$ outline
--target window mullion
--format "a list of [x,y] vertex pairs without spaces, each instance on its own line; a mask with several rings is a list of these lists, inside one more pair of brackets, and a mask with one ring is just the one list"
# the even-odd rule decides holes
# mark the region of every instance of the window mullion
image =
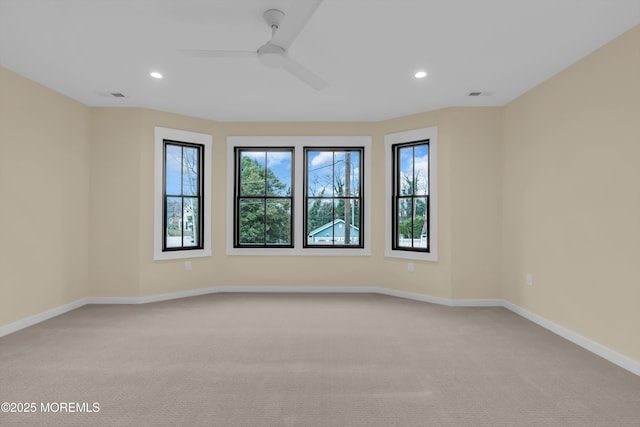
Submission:
[[411,210],[411,227],[410,231],[411,245],[412,248],[415,248],[415,241],[414,237],[415,229],[416,205],[417,183],[416,165],[415,146],[411,146],[412,160],[412,175],[413,173],[412,182],[412,187]]
[[184,148],[185,147],[181,146],[180,169],[180,190],[178,194],[180,195],[181,203],[180,229],[180,238],[181,236],[180,244],[180,248],[184,248],[184,211],[185,207],[184,192],[184,181],[183,183],[184,175]]
[[268,186],[268,153],[269,152],[265,151],[264,160],[264,193],[263,204],[264,208],[263,209],[263,245],[267,246],[267,208]]

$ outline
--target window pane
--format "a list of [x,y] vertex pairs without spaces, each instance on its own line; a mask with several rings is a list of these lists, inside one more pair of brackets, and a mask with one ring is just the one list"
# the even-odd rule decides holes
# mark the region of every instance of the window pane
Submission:
[[265,160],[266,152],[246,151],[241,152],[241,161],[240,166],[241,170],[240,183],[240,196],[265,196]]
[[267,153],[267,191],[269,196],[291,196],[292,151],[275,151]]
[[290,199],[269,199],[266,203],[266,244],[273,245],[287,245],[291,244],[291,203]]
[[234,217],[237,238],[234,242],[235,247],[260,245],[265,246],[292,246],[292,203],[293,198],[292,185],[293,149],[275,148],[271,151],[249,148],[236,148],[236,154],[240,168],[238,190],[236,197],[238,209]]
[[306,245],[361,246],[360,230],[359,226],[361,221],[360,202],[360,180],[362,152],[356,149],[334,150],[323,151],[319,149],[306,151],[307,198],[313,195],[314,199],[307,199],[306,205],[307,233]]
[[[420,236],[420,242],[414,246],[421,248],[427,248],[428,237],[428,214],[424,214],[426,215],[422,218],[422,226]],[[425,201],[426,204],[429,201]]]
[[166,215],[166,247],[170,248],[181,247],[182,245],[182,211],[183,213],[182,204],[182,199],[178,197],[168,197],[166,200],[166,205],[165,209]]
[[239,240],[240,244],[265,244],[265,225],[264,221],[265,213],[265,205],[263,199],[241,199],[240,204],[239,223],[240,221],[239,232]]
[[333,169],[334,163],[332,151],[307,151],[307,196],[333,197]]
[[183,150],[182,169],[183,177],[182,181],[183,191],[182,195],[193,196],[198,195],[199,172],[198,149],[189,147],[184,147]]
[[413,147],[399,148],[399,174],[398,179],[399,191],[399,195],[411,195],[414,191],[414,173],[413,166],[414,162],[413,153]]
[[398,246],[403,247],[412,247],[412,221],[413,215],[412,202],[410,198],[402,198],[398,199],[396,215],[397,232]]
[[332,198],[328,200],[314,199],[308,201],[307,222],[307,242],[310,244],[331,244],[333,239],[332,227],[333,217],[333,210],[334,206]]
[[181,193],[182,156],[182,147],[168,144],[165,147],[166,151],[165,158],[165,190],[167,195],[180,195]]
[[424,223],[424,218],[425,218],[427,202],[426,198],[414,198],[414,208],[413,206],[414,213],[414,230],[413,234],[414,238],[419,238],[422,231],[422,227]]
[[398,249],[424,251],[428,250],[428,224],[424,225],[428,212],[429,146],[428,142],[411,142],[394,146],[392,164],[397,166],[394,171],[393,195],[395,202],[395,215],[392,226],[395,238],[392,244],[393,249]]
[[346,180],[346,152],[334,152],[334,168],[333,166],[334,174],[333,184],[334,188],[334,195],[339,196],[345,196]]
[[183,205],[183,246],[190,247],[198,246],[199,242],[198,229],[198,200],[195,198],[185,198]]
[[[427,202],[425,198],[414,198],[413,211],[413,218],[412,243],[413,247],[421,247],[422,242],[423,242],[421,237],[423,228]],[[426,239],[424,242],[426,246]]]
[[357,196],[359,192],[358,185],[359,161],[359,152],[344,151],[346,152],[335,152],[334,180],[335,196]]
[[415,195],[428,195],[428,145],[422,145],[416,146],[414,151],[415,159]]
[[200,144],[183,143],[175,141],[163,140],[164,205],[163,210],[164,224],[162,250],[173,249],[202,249],[203,241],[203,230],[199,230],[203,225],[202,210],[199,202],[203,188],[202,176],[203,171],[202,158],[204,147]]
[[338,200],[335,204],[335,220],[333,232],[334,236],[334,244],[339,245],[360,245],[358,224],[359,204],[352,200]]
[[349,176],[350,186],[350,196],[360,196],[360,152],[350,152],[350,172]]

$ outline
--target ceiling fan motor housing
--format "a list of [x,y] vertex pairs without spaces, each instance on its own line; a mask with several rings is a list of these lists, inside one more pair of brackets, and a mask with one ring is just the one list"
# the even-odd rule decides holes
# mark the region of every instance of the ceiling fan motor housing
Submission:
[[286,60],[286,53],[284,49],[278,46],[268,43],[259,48],[257,52],[259,61],[264,65],[271,68],[282,68]]
[[[263,65],[272,68],[282,68],[286,58],[286,51],[282,48],[269,42],[257,49],[258,58]],[[273,36],[283,20],[285,14],[281,11],[277,9],[269,9],[264,12],[263,16],[265,21],[272,30],[272,34]]]

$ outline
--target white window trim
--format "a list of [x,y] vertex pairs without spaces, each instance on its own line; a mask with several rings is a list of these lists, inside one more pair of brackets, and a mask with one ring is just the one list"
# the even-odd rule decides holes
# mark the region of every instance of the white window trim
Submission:
[[[228,136],[227,141],[227,189],[226,254],[232,255],[301,256],[371,256],[371,233],[371,152],[372,138],[368,136]],[[363,181],[364,187],[364,247],[347,249],[339,248],[303,248],[304,233],[302,229],[303,215],[304,147],[364,147],[364,157],[363,161],[364,173]],[[235,147],[294,147],[294,222],[293,226],[294,248],[234,248],[234,219]]]
[[[154,252],[153,260],[161,260],[206,257],[212,255],[211,242],[211,211],[212,139],[210,135],[155,126],[154,131]],[[204,151],[204,193],[203,197],[204,217],[203,249],[168,251],[162,252],[163,226],[163,140],[169,140],[204,145]]]
[[[391,257],[416,260],[431,261],[438,261],[438,225],[437,216],[438,212],[437,191],[437,127],[430,127],[389,134],[386,134],[384,139],[385,149],[385,199],[388,203],[385,203],[385,248],[384,253],[386,257]],[[429,139],[429,225],[430,253],[394,250],[392,244],[392,169],[392,162],[393,158],[392,151],[392,145],[396,144]]]

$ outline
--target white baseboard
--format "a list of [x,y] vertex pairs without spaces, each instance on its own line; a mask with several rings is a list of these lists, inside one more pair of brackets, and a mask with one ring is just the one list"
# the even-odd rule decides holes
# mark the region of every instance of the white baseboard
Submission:
[[450,299],[441,297],[437,297],[414,293],[386,288],[369,288],[371,293],[375,293],[402,298],[425,302],[453,307],[503,307],[503,300],[497,299]]
[[143,304],[183,298],[218,293],[326,293],[381,293],[376,290],[381,288],[365,287],[331,287],[309,286],[302,287],[274,286],[217,286],[213,287],[205,288],[139,297],[92,297],[88,298],[88,304]]
[[503,300],[497,299],[450,299],[379,287],[337,287],[315,286],[302,286],[298,287],[290,286],[218,286],[206,288],[161,294],[143,297],[125,297],[117,298],[107,297],[89,298],[89,304],[135,304],[148,303],[215,293],[373,293],[454,307],[503,307]]
[[607,347],[566,328],[548,320],[538,315],[507,301],[503,301],[503,306],[509,310],[528,320],[533,322],[546,329],[599,356],[639,376],[640,376],[640,362],[630,358]]
[[4,336],[88,304],[143,304],[216,293],[374,293],[452,307],[503,307],[524,318],[629,371],[640,377],[640,362],[630,358],[607,347],[518,306],[508,301],[500,299],[452,299],[437,297],[380,287],[325,287],[317,286],[299,287],[277,286],[218,286],[142,297],[88,297],[0,327],[0,337]]
[[140,304],[144,302],[138,297],[87,297],[87,304],[102,304],[106,305],[117,304]]
[[73,310],[88,304],[88,298],[84,298],[55,308],[5,325],[0,326],[0,337],[4,336],[23,329]]

